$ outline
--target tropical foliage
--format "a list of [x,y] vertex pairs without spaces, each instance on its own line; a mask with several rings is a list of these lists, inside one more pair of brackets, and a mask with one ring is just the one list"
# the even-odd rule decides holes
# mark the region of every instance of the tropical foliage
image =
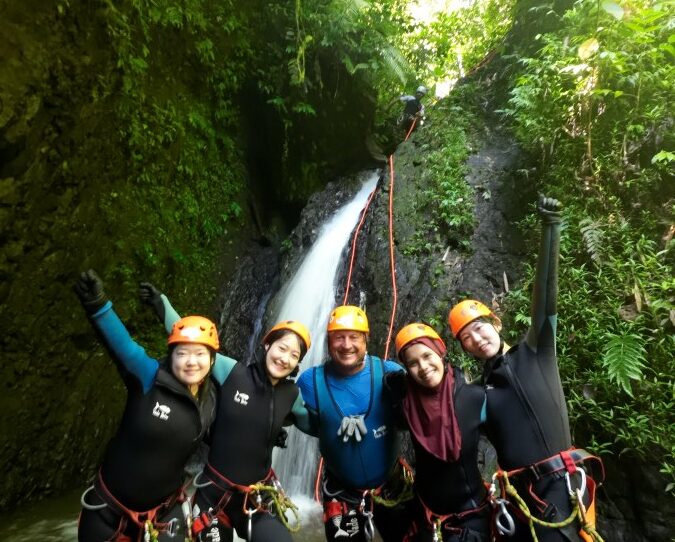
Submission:
[[[674,20],[666,5],[639,0],[621,3],[579,0],[560,17],[557,30],[532,37],[542,46],[534,55],[520,56],[516,50],[509,101],[502,113],[512,121],[522,142],[538,154],[542,189],[566,202],[560,286],[560,362],[575,432],[597,451],[612,453],[630,453],[662,460],[662,471],[673,478],[668,490],[675,490],[675,379],[673,375],[675,346],[675,280],[673,273],[675,258],[673,214],[675,199],[673,187],[673,116],[669,105],[675,80]],[[527,316],[528,283],[510,297],[521,321]]]

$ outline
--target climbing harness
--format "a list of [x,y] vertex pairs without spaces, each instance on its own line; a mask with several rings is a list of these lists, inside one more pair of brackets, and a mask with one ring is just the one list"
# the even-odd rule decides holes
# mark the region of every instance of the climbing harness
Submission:
[[[538,542],[535,530],[535,524],[546,528],[563,529],[578,520],[581,527],[580,535],[586,542],[603,542],[602,538],[595,528],[594,511],[595,482],[578,463],[597,462],[601,472],[600,483],[604,478],[604,468],[600,459],[581,449],[564,450],[556,455],[534,464],[510,471],[499,470],[494,474],[490,488],[490,499],[495,510],[494,521],[495,528],[500,535],[511,536],[515,531],[515,521],[508,509],[509,504],[515,509],[516,514],[527,522],[534,542]],[[533,515],[528,505],[511,483],[511,479],[536,481],[545,476],[556,476],[564,479],[572,508],[570,515],[560,522],[548,522]],[[579,474],[579,487],[573,487],[572,478],[575,474]],[[587,510],[582,498],[588,493],[590,503]],[[499,498],[497,484],[499,485]]]
[[[437,514],[429,508],[419,495],[416,496],[424,511],[426,522],[429,527],[431,527],[433,533],[432,538],[433,542],[442,542],[443,538],[442,534],[444,530],[457,532],[458,536],[466,529],[456,526],[465,518],[486,511],[491,502],[489,493],[479,506],[456,513],[444,514]],[[405,542],[410,539],[418,530],[416,522],[413,522],[411,529],[404,539]]]
[[[274,514],[290,532],[295,533],[300,529],[300,521],[298,509],[286,494],[272,468],[263,480],[251,485],[243,485],[237,484],[228,479],[207,463],[205,470],[207,481],[201,481],[201,473],[194,477],[193,484],[198,489],[212,485],[222,491],[222,495],[217,504],[206,511],[198,511],[193,521],[192,532],[196,537],[217,518],[226,526],[231,527],[231,521],[224,511],[234,492],[238,492],[244,495],[242,510],[248,519],[247,524],[248,539],[251,539],[253,524],[253,516],[260,512]],[[295,518],[294,524],[290,524],[285,513],[290,510]]]
[[[190,514],[185,514],[185,510],[190,508],[190,501],[183,488],[159,505],[149,510],[140,512],[129,509],[117,500],[105,484],[99,471],[93,485],[86,489],[81,496],[80,501],[83,508],[92,511],[98,511],[108,508],[115,514],[121,517],[125,524],[130,521],[139,528],[139,542],[142,536],[143,542],[158,542],[160,534],[165,534],[170,538],[176,537],[181,529],[180,519],[175,517],[167,522],[161,522],[157,519],[172,509],[175,505],[180,503],[182,512],[187,523]],[[86,502],[86,497],[91,491],[95,492],[104,503],[94,505]],[[186,530],[186,540],[191,540],[190,530]]]
[[[333,492],[329,489],[327,479],[323,480],[322,489],[324,500],[324,511],[323,520],[325,524],[330,520],[334,521],[338,530],[343,532],[339,525],[343,516],[348,515],[351,505],[364,519],[364,534],[368,540],[373,540],[375,533],[373,517],[375,504],[389,508],[395,507],[413,498],[413,485],[414,477],[412,469],[403,458],[399,458],[399,465],[396,469],[400,471],[400,478],[403,483],[403,488],[396,492],[396,497],[389,498],[390,489],[386,486],[390,485],[390,480],[374,489],[361,489],[355,490],[339,489]],[[333,500],[328,501],[326,497]]]

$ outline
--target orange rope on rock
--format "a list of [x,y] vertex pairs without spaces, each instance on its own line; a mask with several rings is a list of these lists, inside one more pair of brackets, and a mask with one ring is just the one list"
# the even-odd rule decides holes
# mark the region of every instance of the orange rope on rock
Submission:
[[354,261],[355,259],[357,239],[366,217],[371,202],[377,190],[377,186],[371,193],[367,201],[366,205],[362,211],[361,218],[353,236],[349,269],[347,276],[347,281],[343,301],[343,305],[347,305],[351,282]]
[[390,260],[390,264],[392,284],[392,292],[393,296],[392,303],[392,308],[387,339],[386,341],[384,359],[385,361],[388,356],[389,347],[392,335],[397,306],[397,292],[395,266],[393,235],[393,209],[394,187],[394,173],[393,154],[389,156],[390,177],[389,198],[389,238]]

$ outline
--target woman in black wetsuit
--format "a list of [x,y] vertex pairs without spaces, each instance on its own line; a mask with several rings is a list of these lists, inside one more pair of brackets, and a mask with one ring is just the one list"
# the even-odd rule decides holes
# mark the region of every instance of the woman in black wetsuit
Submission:
[[[499,464],[535,518],[550,523],[567,520],[575,510],[570,493],[580,489],[585,507],[590,508],[588,518],[592,525],[594,482],[580,467],[585,461],[586,465],[602,464],[585,450],[572,449],[567,409],[558,369],[556,353],[556,334],[559,244],[560,240],[560,204],[556,199],[542,198],[539,203],[539,211],[542,221],[542,236],[531,306],[531,325],[524,340],[512,348],[506,345],[500,334],[502,324],[489,308],[476,300],[465,300],[453,307],[448,318],[452,333],[466,352],[484,364],[482,380],[486,390],[487,402],[486,431],[497,452]],[[560,528],[535,525],[536,537],[542,542],[590,540],[589,535],[582,531],[578,521],[570,521],[567,526]],[[532,539],[529,523],[513,500],[510,512],[516,520],[516,531],[509,540],[527,541]]]
[[127,390],[126,406],[117,432],[107,446],[102,464],[93,486],[82,495],[83,508],[78,525],[78,541],[83,542],[139,542],[145,539],[165,541],[183,539],[187,536],[187,518],[190,511],[182,490],[184,468],[215,416],[215,390],[208,377],[218,346],[218,337],[215,324],[204,317],[192,316],[176,321],[168,338],[169,353],[165,360],[159,361],[148,356],[143,348],[132,340],[104,292],[102,282],[92,270],[80,275],[74,289],[91,321],[111,354]]
[[[250,485],[262,482],[269,486],[275,484],[276,479],[271,469],[272,451],[284,426],[294,424],[306,432],[310,432],[309,417],[298,388],[288,377],[297,374],[298,365],[310,347],[309,332],[304,325],[296,321],[283,321],[276,324],[263,339],[264,355],[254,363],[248,366],[218,353],[212,375],[216,383],[218,402],[216,418],[210,430],[208,462],[196,481],[193,532],[198,540],[226,542],[232,540],[232,526],[239,536],[251,542],[291,542],[291,535],[278,516],[268,509],[261,509],[249,516],[243,509],[251,511],[256,507],[256,495],[249,492]],[[154,307],[158,316],[168,330],[179,317],[165,296],[150,284],[144,283],[141,287],[141,298]]]
[[400,330],[395,340],[397,356],[407,369],[407,376],[400,373],[388,373],[385,378],[388,388],[399,408],[412,437],[415,453],[415,475],[414,488],[416,496],[413,506],[413,524],[405,540],[411,542],[488,542],[490,538],[489,523],[490,509],[487,492],[477,465],[478,443],[480,437],[481,413],[485,398],[484,388],[466,382],[462,372],[445,362],[446,347],[437,333],[430,327],[421,323],[412,323]]

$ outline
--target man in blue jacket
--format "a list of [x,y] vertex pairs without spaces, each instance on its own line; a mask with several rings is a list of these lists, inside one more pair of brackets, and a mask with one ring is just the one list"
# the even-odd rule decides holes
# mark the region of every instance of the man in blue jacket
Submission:
[[298,383],[310,415],[318,426],[319,446],[325,465],[322,487],[326,540],[337,540],[348,537],[350,541],[366,541],[373,537],[373,522],[385,542],[401,541],[408,527],[408,520],[402,505],[387,507],[377,502],[378,497],[395,501],[401,490],[401,469],[397,460],[397,436],[392,408],[383,396],[383,377],[385,373],[403,370],[398,364],[367,354],[368,322],[366,315],[358,306],[338,306],[332,313],[327,328],[330,359],[323,365],[311,368],[301,374]]

